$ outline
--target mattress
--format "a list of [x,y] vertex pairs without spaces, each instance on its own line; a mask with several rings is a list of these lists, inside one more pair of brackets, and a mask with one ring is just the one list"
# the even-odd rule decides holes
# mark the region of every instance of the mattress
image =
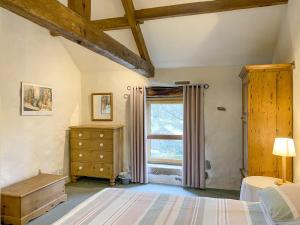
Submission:
[[131,225],[135,224],[144,225],[188,225],[192,224],[203,225],[268,225],[267,221],[259,203],[248,203],[243,201],[224,199],[204,198],[200,197],[180,196],[159,193],[139,192],[135,192],[122,189],[110,188],[99,192],[76,207],[59,220],[52,225]]

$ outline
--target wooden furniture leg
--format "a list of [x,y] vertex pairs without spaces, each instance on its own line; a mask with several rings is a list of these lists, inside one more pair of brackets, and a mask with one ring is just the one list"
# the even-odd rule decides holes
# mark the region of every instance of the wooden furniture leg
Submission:
[[110,186],[115,186],[115,178],[111,178],[113,179],[110,179]]
[[71,176],[71,181],[72,183],[76,183],[78,178],[77,176]]

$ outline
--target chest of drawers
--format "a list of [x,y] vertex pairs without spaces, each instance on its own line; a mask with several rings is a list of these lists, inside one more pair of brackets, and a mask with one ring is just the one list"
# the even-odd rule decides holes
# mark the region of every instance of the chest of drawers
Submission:
[[110,179],[110,185],[115,185],[115,177],[121,172],[122,166],[123,133],[123,126],[119,125],[104,126],[86,126],[81,126],[71,127],[70,134],[70,143],[71,149],[70,153],[71,159],[71,178],[72,182],[76,182],[78,177],[83,176]]

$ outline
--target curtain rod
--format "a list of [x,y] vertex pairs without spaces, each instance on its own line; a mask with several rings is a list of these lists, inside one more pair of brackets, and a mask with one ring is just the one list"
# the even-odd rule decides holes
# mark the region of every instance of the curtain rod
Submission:
[[[172,86],[149,86],[145,88],[169,88],[182,87],[186,85],[174,85]],[[209,89],[210,85],[206,83],[204,85],[203,83],[203,88],[205,89]],[[131,86],[127,86],[127,90],[129,91],[131,90]]]
[[[152,86],[146,87],[146,89],[149,88],[171,88],[182,87],[185,85],[175,85],[171,86]],[[209,89],[210,85],[206,83],[204,85],[203,83],[203,88],[205,89]],[[129,94],[125,94],[123,95],[124,99],[127,99],[129,96]],[[127,90],[130,91],[131,91],[131,86],[127,86]],[[142,88],[141,86],[140,88]]]

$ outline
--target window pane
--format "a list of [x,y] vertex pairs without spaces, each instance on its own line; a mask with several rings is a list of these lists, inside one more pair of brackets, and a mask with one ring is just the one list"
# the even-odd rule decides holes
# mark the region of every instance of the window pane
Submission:
[[151,147],[150,156],[151,159],[158,159],[177,160],[182,160],[183,156],[183,141],[181,140],[151,140],[150,142]]
[[151,129],[151,134],[182,135],[183,133],[183,104],[177,103],[179,104],[171,104],[164,103],[160,104],[151,104]]

